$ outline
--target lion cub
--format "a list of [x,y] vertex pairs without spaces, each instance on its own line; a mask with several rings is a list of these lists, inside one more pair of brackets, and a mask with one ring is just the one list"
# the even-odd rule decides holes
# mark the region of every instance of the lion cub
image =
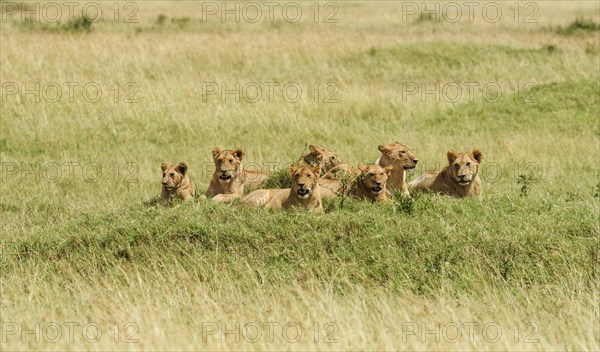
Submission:
[[196,188],[193,182],[189,178],[187,172],[187,165],[183,162],[174,165],[170,165],[166,163],[161,163],[161,168],[163,172],[162,183],[161,201],[164,203],[167,202],[175,195],[184,201],[188,201],[194,197],[196,193]]
[[422,175],[410,183],[411,187],[421,190],[428,190],[458,198],[478,196],[482,193],[482,183],[478,173],[483,154],[480,150],[476,149],[469,153],[457,153],[451,150],[447,152],[448,165],[442,169],[439,173],[433,172],[429,172]]
[[292,180],[291,188],[285,189],[261,189],[252,192],[242,199],[241,203],[257,207],[262,207],[279,210],[280,209],[288,209],[296,207],[306,209],[313,212],[322,213],[323,209],[321,198],[319,182],[318,184],[320,167],[299,167],[291,164],[290,169]]
[[243,195],[247,187],[251,186],[256,187],[268,177],[269,171],[260,170],[252,171],[244,169],[242,161],[245,154],[242,149],[228,150],[222,150],[216,147],[212,151],[215,167],[213,177],[205,194],[207,196],[218,202],[229,202]]
[[298,162],[298,166],[320,167],[320,175],[323,175],[330,170],[338,165],[342,164],[342,161],[338,155],[330,150],[326,148],[322,147],[317,147],[313,145],[309,145],[309,153],[301,157]]
[[362,200],[367,199],[372,201],[370,202],[381,202],[387,200],[388,193],[386,189],[386,184],[394,166],[387,166],[384,168],[378,165],[369,165],[359,164],[358,167],[361,173],[357,181],[356,187],[353,193],[354,197]]

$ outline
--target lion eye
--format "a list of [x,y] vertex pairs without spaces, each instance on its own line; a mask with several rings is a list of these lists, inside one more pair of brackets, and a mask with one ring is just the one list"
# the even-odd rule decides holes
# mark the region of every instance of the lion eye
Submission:
[[466,164],[467,167],[471,166],[471,163],[470,162]]
[[163,177],[167,176],[166,175],[166,173],[163,173]]
[[176,175],[174,173],[170,173],[170,177],[171,175],[172,177]]
[[459,164],[454,164],[454,166],[457,170],[460,166]]

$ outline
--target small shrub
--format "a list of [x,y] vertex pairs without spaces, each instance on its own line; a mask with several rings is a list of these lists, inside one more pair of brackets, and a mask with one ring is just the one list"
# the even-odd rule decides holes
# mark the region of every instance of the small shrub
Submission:
[[572,22],[565,28],[561,27],[558,28],[557,32],[561,34],[570,35],[579,33],[588,32],[600,31],[600,24],[595,22],[592,19],[578,18]]
[[340,200],[340,209],[343,209],[345,200],[350,197],[351,197],[355,190],[358,183],[358,179],[354,173],[342,170],[337,173],[336,177],[340,182],[341,186],[340,193],[341,191]]
[[159,14],[161,15],[158,15],[155,21],[155,25],[161,26],[165,24],[167,19],[167,16],[163,14]]
[[440,14],[435,14],[428,12],[421,12],[418,17],[415,21],[415,23],[440,23],[442,19],[442,15]]
[[404,213],[408,215],[412,215],[415,207],[415,202],[416,200],[410,196],[405,195],[400,192],[395,192],[393,196],[393,199],[396,206],[396,210],[401,213]]
[[291,178],[291,174],[289,168],[284,168],[272,172],[269,176],[269,178],[262,183],[258,188],[274,189],[281,188],[289,188],[291,184],[292,179]]
[[541,50],[542,51],[549,53],[554,53],[559,51],[558,47],[556,45],[552,44],[547,44],[542,47]]
[[90,32],[93,22],[86,16],[81,16],[83,17],[76,18],[72,21],[65,23],[61,28],[62,30],[72,32]]
[[520,195],[524,197],[528,196],[531,190],[532,186],[533,183],[537,182],[537,178],[535,177],[533,173],[530,173],[526,175],[524,174],[520,174],[517,179],[517,183],[522,185],[520,189]]

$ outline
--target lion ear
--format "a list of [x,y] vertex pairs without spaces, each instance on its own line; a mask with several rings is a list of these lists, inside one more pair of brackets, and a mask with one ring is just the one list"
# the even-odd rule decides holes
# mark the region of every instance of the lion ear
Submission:
[[167,170],[169,168],[169,164],[163,162],[162,164],[161,162],[161,168],[163,172]]
[[482,162],[483,154],[479,149],[474,149],[472,153],[473,158],[479,163],[481,163]]
[[294,165],[295,164],[290,164],[290,171],[292,175],[298,170],[298,166]]
[[389,175],[392,171],[393,170],[393,166],[391,165],[389,165],[385,167],[384,170],[386,173],[387,174]]
[[449,164],[451,164],[455,161],[458,156],[458,154],[454,151],[450,150],[447,152],[447,156]]
[[368,168],[365,164],[361,163],[360,162],[357,166],[360,171],[362,172],[366,172]]
[[213,159],[215,159],[216,161],[217,158],[221,152],[221,151],[218,147],[214,147],[212,150]]
[[316,157],[321,159],[322,161],[323,153],[322,149],[314,146],[315,145],[309,145],[310,153]]
[[233,151],[234,156],[241,161],[243,158],[245,154],[241,148],[237,148],[237,149]]
[[188,168],[185,162],[179,162],[177,166],[176,165],[176,170],[182,174],[183,175],[187,174],[186,173]]
[[390,153],[391,149],[388,147],[384,145],[380,145],[379,144],[378,149],[382,154],[386,155]]

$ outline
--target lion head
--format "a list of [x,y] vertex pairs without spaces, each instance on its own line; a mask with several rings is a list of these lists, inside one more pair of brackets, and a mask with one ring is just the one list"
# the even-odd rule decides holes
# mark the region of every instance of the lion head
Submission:
[[291,187],[292,193],[297,195],[300,199],[305,199],[309,198],[315,189],[318,185],[319,175],[320,170],[319,166],[313,167],[298,167],[294,165],[290,165],[290,170],[292,178],[292,183]]
[[395,166],[401,167],[405,170],[411,170],[415,168],[418,160],[409,148],[399,142],[394,142],[387,145],[379,145],[378,150],[385,156],[390,159]]
[[241,163],[244,156],[244,152],[240,149],[230,150],[221,150],[215,146],[212,151],[213,157],[215,164],[215,172],[218,176],[219,182],[227,183],[238,176],[242,170],[242,165]]
[[358,166],[358,168],[361,172],[361,181],[373,194],[377,195],[384,191],[389,175],[394,167],[390,165],[384,168],[378,165],[365,165],[361,163]]
[[187,172],[187,165],[183,162],[174,165],[170,165],[166,163],[161,163],[161,168],[163,172],[162,183],[164,189],[169,192],[178,188],[181,184]]
[[479,167],[482,160],[482,151],[476,149],[469,153],[457,153],[451,150],[447,152],[447,157],[448,159],[450,172],[453,179],[455,181],[462,186],[466,186],[473,182],[478,173]]
[[334,167],[342,164],[342,161],[338,155],[330,150],[326,148],[321,147],[317,147],[313,145],[309,145],[310,152],[303,157],[304,161],[309,164],[313,166],[321,165],[321,173],[325,173]]

